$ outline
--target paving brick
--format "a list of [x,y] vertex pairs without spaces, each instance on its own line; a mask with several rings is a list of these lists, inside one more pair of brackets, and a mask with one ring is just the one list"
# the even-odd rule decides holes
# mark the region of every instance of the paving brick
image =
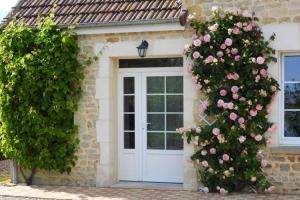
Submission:
[[72,187],[62,186],[58,187],[52,186],[31,186],[33,187],[18,185],[16,186],[0,186],[0,199],[8,199],[6,200],[15,199],[62,199],[70,199],[75,200],[79,199],[98,200],[145,200],[275,200],[283,200],[287,199],[292,200],[300,200],[300,195],[295,195],[263,194],[232,194],[225,196],[217,194],[206,194],[198,192],[194,192],[177,190],[166,190],[140,189],[118,188],[106,188],[84,187]]

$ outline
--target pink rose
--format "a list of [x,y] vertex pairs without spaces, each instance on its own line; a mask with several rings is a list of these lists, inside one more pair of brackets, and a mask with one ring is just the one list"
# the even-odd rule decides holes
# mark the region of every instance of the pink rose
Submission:
[[201,133],[201,129],[202,128],[198,127],[195,129],[196,133]]
[[261,163],[261,167],[264,168],[268,165],[268,161],[266,160],[262,160]]
[[235,94],[239,91],[239,87],[237,86],[232,86],[231,91],[231,92]]
[[205,112],[204,111],[207,109],[208,103],[206,100],[202,102],[200,106],[199,111],[201,114]]
[[261,104],[257,104],[256,106],[256,110],[261,111],[263,107]]
[[232,39],[228,38],[227,38],[224,43],[225,43],[226,46],[231,46],[233,42]]
[[227,104],[228,109],[232,110],[234,106],[235,105],[231,102]]
[[199,37],[199,36],[195,34],[192,36],[192,40],[198,39]]
[[232,48],[231,50],[231,54],[233,54],[234,55],[238,53],[238,49],[236,48]]
[[202,85],[200,84],[195,84],[195,86],[196,90],[200,91],[202,89]]
[[225,139],[223,135],[221,134],[220,133],[217,137],[218,140],[220,144],[224,143],[225,141]]
[[208,167],[208,162],[206,161],[202,161],[202,163],[201,163],[203,167]]
[[236,73],[233,74],[233,79],[236,80],[238,80],[239,79],[239,75]]
[[229,80],[233,79],[233,74],[229,73],[231,74],[227,74],[226,78],[227,76],[227,80],[228,78]]
[[224,63],[225,61],[222,57],[220,60],[221,63]]
[[205,62],[206,64],[211,63],[213,62],[214,58],[211,54],[210,56],[208,56],[205,60]]
[[177,133],[182,135],[185,131],[185,130],[182,126],[181,128],[177,128],[176,131]]
[[245,123],[245,119],[242,117],[241,116],[238,120],[239,124],[244,124]]
[[196,59],[200,58],[201,55],[200,54],[198,51],[195,51],[193,54],[193,58]]
[[265,61],[266,60],[262,57],[258,57],[256,61],[258,63],[256,64],[262,65]]
[[216,136],[218,136],[220,133],[220,129],[218,128],[214,128],[212,131],[212,133]]
[[261,69],[260,72],[260,73],[263,77],[267,77],[268,75],[267,71],[265,69]]
[[201,105],[199,109],[199,113],[202,114],[205,112],[206,108]]
[[203,39],[205,43],[206,41],[206,43],[210,42],[211,38],[212,37],[208,34],[206,34]]
[[219,159],[219,164],[223,164],[224,161],[221,159]]
[[237,118],[238,117],[236,113],[232,112],[231,114],[230,112],[229,118],[233,121],[235,121]]
[[237,24],[236,22],[236,26],[240,28],[242,28],[243,24],[242,26],[242,22],[238,22]]
[[236,55],[234,59],[236,62],[240,61],[240,56],[238,55],[237,56]]
[[238,35],[240,34],[240,32],[239,28],[234,28],[232,32],[233,34]]
[[200,39],[198,38],[194,40],[193,41],[193,45],[197,47],[201,46],[201,42],[202,43]]
[[220,57],[218,58],[223,57],[223,55],[224,55],[222,51],[218,51],[217,54],[217,56]]
[[259,80],[261,80],[261,79],[260,75],[257,75],[255,79],[257,83]]
[[229,48],[228,47],[225,51],[226,54],[230,54],[230,52],[231,52]]
[[216,149],[214,148],[212,148],[208,151],[210,151],[210,154],[216,154]]
[[223,44],[221,44],[220,48],[224,50],[225,48],[226,50],[226,46],[223,42]]
[[253,76],[254,75],[258,74],[258,69],[253,69],[252,72]]
[[247,32],[252,31],[253,27],[252,24],[248,24],[246,28],[246,31],[249,31]]
[[223,88],[220,92],[221,97],[222,96],[226,96],[227,95],[227,91],[224,89]]
[[228,154],[223,154],[222,158],[224,161],[228,161],[230,157],[229,156]]
[[217,103],[217,107],[223,107],[224,101],[221,99],[219,99]]
[[235,93],[235,94],[232,95],[232,98],[236,100],[239,98],[239,95]]
[[254,137],[254,138],[257,142],[261,141],[263,137],[261,137],[263,136],[259,134]]
[[240,136],[238,139],[240,143],[241,143],[245,142],[246,138],[245,136]]
[[227,109],[228,107],[228,103],[224,103],[223,106],[224,109]]
[[254,117],[257,115],[257,110],[250,110],[250,114],[253,118]]
[[197,84],[198,82],[198,76],[192,76],[192,82],[193,84]]

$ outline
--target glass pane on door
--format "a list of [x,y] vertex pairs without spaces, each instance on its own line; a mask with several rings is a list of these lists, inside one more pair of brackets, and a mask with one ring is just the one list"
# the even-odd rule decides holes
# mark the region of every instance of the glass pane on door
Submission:
[[176,128],[183,126],[183,76],[154,76],[152,77],[147,77],[146,83],[147,85],[147,91],[146,96],[147,108],[147,149],[166,150],[182,150],[183,146],[182,139],[175,133]]
[[124,77],[123,80],[123,125],[124,131],[123,133],[124,149],[135,149],[135,81],[134,77]]

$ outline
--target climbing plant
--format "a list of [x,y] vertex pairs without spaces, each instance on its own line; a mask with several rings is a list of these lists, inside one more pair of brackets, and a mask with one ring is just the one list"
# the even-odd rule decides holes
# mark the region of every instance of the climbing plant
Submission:
[[275,35],[271,36],[269,40],[265,40],[259,27],[256,22],[258,19],[248,12],[239,10],[223,11],[217,8],[213,8],[211,19],[205,22],[201,22],[192,17],[190,24],[195,31],[191,44],[185,46],[185,52],[191,63],[192,80],[197,90],[205,94],[206,100],[200,101],[199,114],[214,116],[216,120],[213,125],[204,125],[189,129],[180,128],[176,130],[189,142],[195,144],[196,150],[191,158],[199,167],[199,174],[206,191],[224,193],[238,191],[248,188],[257,191],[273,190],[274,188],[267,180],[263,170],[268,164],[260,149],[265,146],[268,140],[268,132],[272,132],[276,127],[268,120],[268,116],[271,111],[268,106],[279,89],[278,83],[268,72],[268,64],[277,60],[271,55],[275,52],[269,45],[271,41],[275,39]]
[[[74,124],[74,111],[76,111],[81,94],[81,82],[83,79],[83,64],[79,59],[79,49],[76,35],[69,30],[60,28],[48,17],[35,27],[29,27],[22,23],[18,23],[12,22],[1,31],[0,36],[0,120],[1,124],[0,131],[0,149],[8,159],[15,158],[20,167],[20,170],[27,184],[31,184],[37,169],[54,170],[58,170],[61,172],[70,172],[77,158],[75,154],[77,150],[78,139],[77,138],[77,128]],[[31,172],[26,178],[25,168]]]

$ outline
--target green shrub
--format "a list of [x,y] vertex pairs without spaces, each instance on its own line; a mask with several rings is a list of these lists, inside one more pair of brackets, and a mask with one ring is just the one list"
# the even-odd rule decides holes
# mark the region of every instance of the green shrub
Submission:
[[[0,130],[0,149],[8,159],[15,158],[17,162],[21,167],[21,172],[29,186],[37,169],[54,170],[58,170],[61,172],[70,172],[77,158],[75,154],[77,150],[78,141],[77,136],[77,128],[74,124],[73,116],[78,106],[78,102],[81,95],[81,82],[83,79],[83,66],[78,59],[79,49],[76,35],[69,30],[61,29],[49,17],[36,27],[28,27],[20,23],[11,23],[0,33],[0,120],[2,124]],[[22,169],[28,169],[32,172],[29,177],[25,177]]]

